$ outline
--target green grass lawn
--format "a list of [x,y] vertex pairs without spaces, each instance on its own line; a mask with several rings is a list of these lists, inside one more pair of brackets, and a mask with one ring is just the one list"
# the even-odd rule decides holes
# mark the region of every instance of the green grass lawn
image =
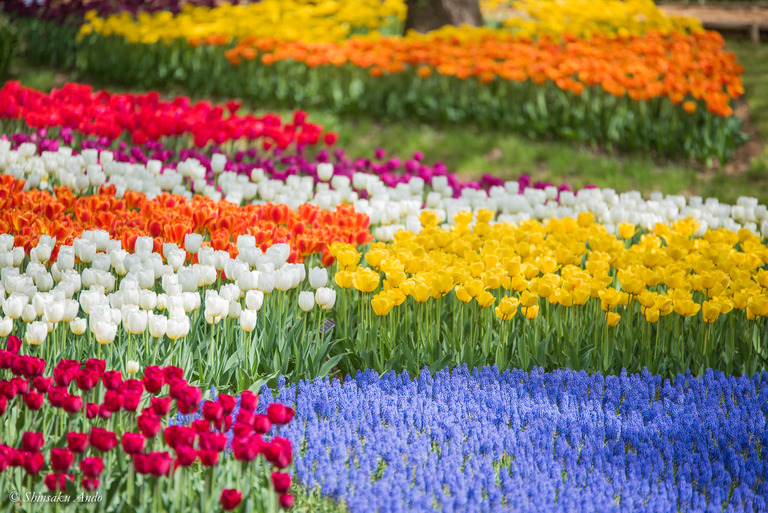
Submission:
[[[372,158],[375,148],[384,147],[390,156],[410,158],[415,151],[424,152],[426,162],[443,161],[450,170],[466,178],[477,178],[486,172],[509,180],[528,173],[535,180],[566,184],[576,188],[590,184],[619,191],[638,190],[645,194],[655,191],[671,194],[699,195],[733,203],[740,196],[755,196],[763,203],[768,203],[768,120],[768,46],[754,46],[746,42],[733,42],[729,45],[744,65],[745,98],[759,143],[753,143],[750,157],[737,153],[737,170],[727,172],[684,162],[656,162],[648,156],[621,155],[562,142],[533,140],[495,130],[486,130],[471,126],[438,126],[406,121],[382,123],[374,119],[342,117],[329,111],[319,110],[309,112],[309,119],[339,133],[339,147],[344,148],[351,157]],[[70,80],[87,81],[88,77],[76,77],[58,70],[28,66],[23,62],[16,61],[12,69],[12,77],[31,87],[48,90]],[[271,111],[268,105],[253,105],[249,108],[258,113]],[[277,109],[278,114],[290,117],[290,111]]]

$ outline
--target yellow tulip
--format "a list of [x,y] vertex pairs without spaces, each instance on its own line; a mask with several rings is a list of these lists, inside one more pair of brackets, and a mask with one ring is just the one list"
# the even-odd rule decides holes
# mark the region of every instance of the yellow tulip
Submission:
[[524,307],[528,308],[538,304],[539,296],[535,294],[533,294],[528,290],[524,290],[520,297],[520,304]]
[[384,316],[388,314],[395,305],[395,302],[389,293],[385,292],[379,292],[373,297],[371,301],[371,305],[373,309],[375,314],[379,316]]
[[495,303],[495,297],[489,291],[484,291],[476,297],[476,300],[481,307],[484,308],[491,306]]
[[645,308],[645,315],[646,321],[650,323],[654,323],[658,322],[660,316],[660,312],[657,308],[653,307]]
[[353,285],[353,274],[348,271],[339,271],[334,275],[334,280],[338,286],[345,289],[350,289]]
[[465,287],[457,285],[454,289],[457,298],[461,301],[465,303],[470,302],[474,297],[466,291]]
[[620,314],[613,312],[607,312],[606,315],[606,322],[608,327],[615,327],[618,323],[621,318]]
[[411,291],[411,295],[417,302],[422,303],[426,302],[430,296],[430,287],[423,282],[417,282],[413,287]]
[[636,232],[636,228],[634,224],[628,223],[619,223],[618,228],[618,232],[621,238],[626,239],[630,239],[634,236]]
[[539,306],[537,303],[537,305],[525,308],[524,307],[524,311],[525,317],[529,320],[533,320],[537,318],[539,313]]
[[686,317],[690,317],[697,314],[701,307],[702,306],[695,302],[691,299],[687,298],[673,301],[673,308],[676,313],[681,316]]
[[714,302],[709,301],[705,301],[702,305],[702,316],[704,321],[708,323],[714,323],[721,314],[719,305]]
[[465,286],[467,291],[472,297],[476,297],[484,290],[484,286],[483,282],[479,279],[471,279]]
[[368,268],[360,268],[353,274],[352,281],[354,288],[359,291],[367,293],[371,292],[377,288],[380,280],[380,277],[378,273]]
[[501,299],[500,305],[495,308],[496,316],[505,321],[513,318],[517,312],[519,301],[517,298],[509,297],[505,297]]

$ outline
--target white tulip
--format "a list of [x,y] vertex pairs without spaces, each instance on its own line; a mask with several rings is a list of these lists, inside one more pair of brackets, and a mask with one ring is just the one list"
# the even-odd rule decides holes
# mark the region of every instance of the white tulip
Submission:
[[326,268],[322,267],[312,267],[309,271],[309,282],[313,289],[318,289],[326,286],[328,279],[328,273]]
[[321,287],[316,291],[315,298],[316,303],[324,310],[328,310],[332,309],[335,304],[336,298],[336,291],[332,289],[324,287]]
[[274,290],[275,286],[275,277],[273,273],[260,272],[258,280],[258,289],[266,294],[270,293]]
[[242,312],[242,304],[238,301],[230,301],[229,306],[228,317],[231,319],[235,319],[239,318]]
[[183,303],[183,308],[186,313],[192,312],[200,308],[201,304],[201,295],[197,292],[183,292],[181,296]]
[[48,324],[43,321],[36,321],[27,325],[25,337],[28,343],[35,345],[41,345],[45,340],[48,334]]
[[190,327],[190,323],[189,319],[185,314],[180,316],[174,316],[170,317],[167,323],[167,329],[166,333],[171,340],[176,340],[185,336],[189,333]]
[[3,311],[6,316],[15,320],[22,316],[25,307],[27,306],[29,299],[26,295],[14,292],[6,299],[3,305]]
[[131,375],[138,373],[140,367],[138,362],[133,360],[129,360],[126,365],[126,372]]
[[127,331],[132,334],[141,334],[146,330],[148,321],[147,311],[141,310],[135,310],[128,313],[127,317],[124,318],[124,326]]
[[0,318],[0,337],[4,337],[8,336],[11,332],[13,328],[13,319],[8,317]]
[[109,271],[111,266],[111,256],[104,253],[97,253],[94,257],[91,264],[91,268],[103,271]]
[[69,326],[73,334],[78,335],[82,335],[85,331],[87,326],[87,322],[85,318],[81,318],[77,317],[70,321]]
[[174,243],[173,245],[175,249],[171,250],[166,257],[167,262],[172,268],[174,272],[178,270],[183,264],[186,258],[186,251],[176,248]]
[[332,163],[319,163],[317,166],[317,173],[318,177],[321,181],[326,182],[330,180],[333,176],[334,169]]
[[138,254],[145,253],[149,253],[153,251],[154,245],[154,241],[152,237],[148,236],[138,237],[135,243],[135,253]]
[[52,301],[45,305],[44,312],[44,319],[48,322],[53,323],[57,323],[63,321],[65,313],[65,305],[64,301]]
[[282,269],[275,272],[276,277],[275,280],[275,287],[279,290],[284,292],[290,290],[293,284],[293,278],[290,272]]
[[256,311],[260,310],[263,304],[264,297],[264,293],[259,290],[250,290],[245,294],[246,305],[248,309]]
[[206,291],[205,304],[205,316],[207,323],[216,324],[224,317],[228,316],[229,312],[229,301],[219,296],[217,292],[213,290]]
[[163,315],[157,315],[149,312],[148,317],[148,321],[149,331],[151,336],[156,338],[160,338],[164,336],[167,330],[168,324],[168,319]]
[[99,344],[110,344],[114,341],[117,331],[117,325],[109,321],[99,321],[93,322],[93,320],[90,324],[91,331]]
[[248,332],[252,332],[255,328],[257,323],[258,313],[257,311],[249,309],[244,309],[241,313],[239,318],[241,327],[244,331]]
[[312,310],[315,304],[315,299],[313,293],[309,291],[302,291],[299,295],[298,302],[299,306],[303,311],[308,312]]
[[200,234],[194,233],[190,233],[185,235],[184,243],[186,252],[193,254],[197,253],[200,249],[203,241],[203,236]]
[[154,291],[148,290],[141,290],[137,291],[138,297],[138,304],[141,309],[150,311],[154,309],[157,305],[157,301],[158,295]]
[[63,301],[64,308],[64,312],[61,319],[62,322],[71,322],[78,314],[80,309],[80,305],[77,300],[71,299],[67,299]]

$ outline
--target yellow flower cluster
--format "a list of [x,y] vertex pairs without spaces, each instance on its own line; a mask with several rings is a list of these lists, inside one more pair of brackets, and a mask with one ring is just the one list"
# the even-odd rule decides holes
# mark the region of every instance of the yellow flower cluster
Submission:
[[381,288],[370,302],[375,313],[382,317],[411,297],[420,304],[452,293],[463,303],[476,302],[482,309],[496,305],[495,314],[503,320],[513,319],[519,306],[527,319],[535,319],[539,314],[540,300],[566,307],[586,304],[592,299],[604,312],[608,326],[618,325],[622,312],[636,311],[652,324],[673,312],[685,318],[701,314],[703,322],[712,323],[731,310],[745,311],[748,320],[768,316],[768,272],[760,267],[768,263],[768,248],[757,236],[746,230],[736,233],[723,229],[707,231],[702,238],[692,236],[700,228],[695,220],[685,219],[671,226],[658,224],[653,232],[640,235],[633,224],[620,224],[617,236],[609,234],[603,225],[595,223],[593,214],[583,213],[576,218],[552,219],[542,223],[531,219],[518,226],[506,223],[490,224],[494,213],[481,209],[474,217],[469,211],[454,215],[456,223],[448,230],[439,227],[436,215],[428,211],[421,214],[422,229],[419,234],[400,230],[392,243],[374,243],[364,257],[368,267],[361,265],[361,256],[352,246],[336,244],[330,249],[340,265],[334,279],[339,286],[369,293],[376,291],[383,273]]
[[161,41],[167,43],[179,39],[184,39],[194,44],[210,42],[221,44],[247,37],[298,40],[309,42],[343,40],[356,31],[374,31],[388,24],[394,18],[404,21],[406,10],[403,0],[263,0],[256,3],[235,6],[227,4],[212,8],[185,5],[176,17],[166,10],[153,13],[139,13],[135,19],[126,11],[100,19],[93,10],[86,17],[86,21],[80,31],[80,37],[93,33],[105,36],[118,35],[131,43],[152,44]]
[[639,35],[651,30],[667,33],[674,31],[687,33],[704,30],[699,21],[693,18],[668,16],[657,7],[652,0],[519,0],[512,3],[511,9],[519,15],[505,17],[504,26],[515,30],[518,35],[528,37],[547,35],[560,37],[566,34],[578,37],[588,37],[599,34],[624,36]]

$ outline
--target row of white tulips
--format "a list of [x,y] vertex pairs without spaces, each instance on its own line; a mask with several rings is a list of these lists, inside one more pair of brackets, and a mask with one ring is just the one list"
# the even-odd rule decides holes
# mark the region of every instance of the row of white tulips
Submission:
[[[0,336],[9,335],[17,318],[27,323],[26,336],[29,343],[41,344],[58,323],[68,323],[72,333],[83,334],[88,327],[98,342],[105,344],[113,342],[120,324],[130,334],[144,334],[147,330],[152,337],[160,338],[166,335],[175,341],[190,332],[190,314],[201,309],[206,321],[217,325],[223,318],[238,319],[242,329],[248,332],[254,330],[265,294],[299,289],[306,281],[311,289],[299,292],[298,306],[307,313],[317,306],[325,310],[333,309],[336,299],[336,291],[328,287],[328,274],[325,268],[313,267],[307,272],[305,264],[288,264],[289,245],[276,243],[265,252],[256,247],[254,237],[247,235],[238,236],[237,244],[240,254],[234,260],[228,253],[201,246],[202,236],[195,234],[186,235],[184,250],[173,244],[164,244],[163,256],[152,251],[152,238],[144,237],[137,239],[135,253],[129,254],[103,230],[83,232],[72,246],[62,246],[55,262],[46,268],[56,240],[43,235],[26,260],[23,248],[13,247],[14,238],[7,234],[0,235],[0,304],[4,317],[0,319]],[[197,254],[199,263],[187,265],[188,255]],[[222,269],[226,275],[225,284],[217,276]],[[75,256],[81,261],[76,267]]]
[[[223,171],[227,158],[219,154],[213,156],[212,167],[217,177],[217,187],[202,183],[206,170],[198,161],[191,159],[180,163],[177,170],[163,169],[159,161],[151,161],[146,165],[115,162],[110,151],[85,150],[78,155],[73,155],[71,149],[62,147],[56,152],[45,152],[38,157],[33,143],[22,144],[18,150],[11,150],[8,141],[0,141],[0,171],[27,181],[26,188],[50,189],[53,183],[68,185],[78,194],[106,183],[115,184],[119,197],[127,190],[143,191],[150,199],[165,191],[191,198],[192,194],[183,181],[188,177],[193,189],[217,200],[223,199],[236,203],[280,203],[295,208],[306,201],[327,210],[343,203],[352,204],[357,210],[370,216],[376,240],[389,241],[399,229],[420,230],[419,215],[424,208],[435,211],[442,222],[452,223],[454,214],[461,211],[487,209],[497,212],[496,221],[519,223],[528,219],[563,218],[590,211],[613,234],[618,223],[629,222],[651,230],[656,223],[671,223],[689,216],[700,222],[699,235],[708,229],[724,228],[734,231],[743,229],[768,238],[768,209],[754,198],[742,197],[733,205],[723,204],[716,199],[654,193],[647,200],[637,191],[618,193],[611,189],[582,189],[576,193],[567,191],[559,193],[554,186],[543,190],[528,188],[520,193],[518,181],[507,181],[504,186],[493,186],[488,193],[482,190],[464,189],[460,198],[452,198],[453,191],[444,176],[434,177],[431,186],[427,186],[423,179],[416,177],[395,187],[387,187],[376,174],[355,173],[352,178],[334,174],[332,164],[318,164],[318,176],[325,181],[315,184],[312,177],[292,175],[284,182],[266,178],[262,169],[255,169],[250,177]],[[367,190],[368,199],[361,199],[356,191]]]

